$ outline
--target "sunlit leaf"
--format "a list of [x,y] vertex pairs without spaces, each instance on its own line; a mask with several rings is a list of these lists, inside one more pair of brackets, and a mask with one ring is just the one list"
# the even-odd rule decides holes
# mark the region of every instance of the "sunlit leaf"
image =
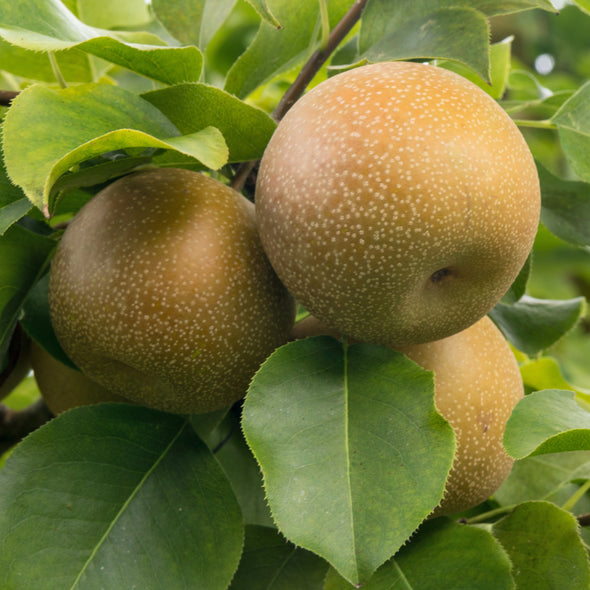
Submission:
[[247,442],[261,466],[270,507],[280,531],[291,541],[324,557],[351,583],[366,582],[376,568],[396,552],[440,500],[454,453],[454,437],[451,428],[434,409],[432,375],[391,349],[365,344],[346,347],[330,337],[317,337],[291,343],[275,352],[254,379],[244,406],[243,427]]
[[518,402],[507,422],[504,437],[504,445],[507,453],[517,460],[528,456],[579,450],[590,450],[590,413],[576,403],[574,392],[559,390],[542,390],[528,395]]
[[261,157],[268,142],[276,127],[274,120],[263,111],[240,100],[224,91],[205,84],[190,83],[175,86],[142,94],[143,98],[155,106],[184,134],[189,134],[208,126],[214,126],[222,132],[229,149],[229,162],[253,160]]
[[507,552],[513,564],[513,574],[518,590],[549,590],[555,588],[574,590],[586,590],[590,585],[590,570],[586,550],[580,537],[578,525],[573,515],[548,502],[529,502],[517,506],[513,512],[493,525],[493,532]]
[[585,299],[581,297],[565,300],[556,300],[536,299],[526,295],[512,305],[501,303],[496,305],[489,315],[510,342],[519,350],[529,355],[534,355],[548,348],[570,331],[577,323],[585,310]]
[[14,100],[5,120],[4,141],[6,167],[12,180],[22,187],[29,199],[40,209],[53,211],[56,194],[51,191],[59,177],[81,162],[109,151],[130,148],[161,148],[174,150],[200,161],[204,166],[215,169],[221,167],[227,161],[227,147],[220,132],[212,127],[182,137],[176,127],[159,111],[148,102],[121,88],[104,84],[74,86],[64,90],[54,90],[34,85],[24,91]]
[[269,8],[269,4],[267,0],[246,0],[256,11],[264,20],[277,29],[281,27],[281,23],[278,21]]
[[[470,526],[461,525],[451,521],[443,520],[430,523],[421,529],[397,555],[379,569],[367,584],[363,586],[363,590],[390,590],[399,588],[406,590],[440,590],[444,589],[511,590],[515,587],[510,571],[511,567],[510,560],[501,546],[488,531]],[[350,590],[354,587],[340,577],[334,569],[328,573],[324,590]]]
[[243,531],[239,509],[228,482],[210,452],[181,417],[123,404],[102,404],[68,411],[35,432],[15,449],[0,473],[0,565],[3,588],[13,590],[37,588],[136,588],[159,590],[163,588],[225,590],[237,566],[242,548]]
[[196,47],[167,47],[163,41],[153,34],[144,32],[115,31],[91,27],[82,22],[58,0],[22,0],[15,2],[8,0],[0,0],[0,36],[13,45],[33,51],[54,52],[76,48],[159,81],[170,84],[186,81],[198,81],[202,66],[202,55]]

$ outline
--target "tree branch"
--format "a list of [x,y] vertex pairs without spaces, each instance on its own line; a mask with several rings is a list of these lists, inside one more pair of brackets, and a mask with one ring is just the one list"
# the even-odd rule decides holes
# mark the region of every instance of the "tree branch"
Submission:
[[42,399],[40,399],[24,409],[19,411],[12,410],[3,404],[0,404],[0,454],[4,453],[27,435],[54,417]]
[[10,105],[12,101],[19,93],[15,91],[1,90],[0,91],[0,106],[10,106]]
[[[368,0],[357,0],[331,32],[325,47],[316,50],[301,70],[296,79],[283,96],[272,115],[277,122],[281,120],[292,106],[301,96],[309,84],[327,60],[361,17]],[[259,161],[243,162],[238,169],[231,183],[232,188],[238,191],[242,189],[249,175],[257,168]]]

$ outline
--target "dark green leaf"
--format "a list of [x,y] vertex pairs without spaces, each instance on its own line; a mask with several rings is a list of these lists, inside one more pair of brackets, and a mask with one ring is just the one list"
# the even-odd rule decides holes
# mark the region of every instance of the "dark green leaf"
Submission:
[[228,590],[322,590],[324,578],[329,565],[314,554],[295,546],[284,539],[275,529],[257,526],[246,526],[244,551],[236,574]]
[[290,343],[273,354],[254,379],[244,405],[243,426],[247,441],[262,468],[270,508],[280,531],[291,541],[324,557],[351,583],[366,582],[377,567],[394,554],[441,499],[445,480],[454,456],[454,436],[451,428],[434,409],[432,375],[389,348],[359,343],[348,348],[330,337],[317,337]]
[[550,590],[554,589],[587,590],[590,586],[590,571],[587,554],[581,538],[576,520],[571,514],[548,502],[529,502],[516,507],[513,512],[493,525],[493,532],[507,552],[513,564],[513,574],[518,590]]
[[571,98],[566,101],[551,120],[557,126],[562,145],[569,162],[576,173],[585,181],[590,181],[590,82],[586,82]]
[[31,208],[31,204],[24,194],[22,190],[11,183],[7,175],[3,158],[0,157],[0,238],[11,225],[23,217]]
[[[504,550],[489,532],[485,530],[445,520],[439,520],[426,524],[396,556],[380,568],[369,582],[364,586],[362,590],[390,590],[399,588],[406,590],[509,590],[516,588],[510,572],[511,564]],[[331,570],[327,577],[324,590],[347,590],[354,588]]]
[[102,404],[70,410],[35,432],[16,448],[0,473],[0,566],[3,590],[45,590],[119,588],[224,590],[230,582],[241,555],[243,531],[239,509],[228,482],[206,447],[194,434],[183,418],[125,404]]
[[242,101],[219,89],[203,84],[183,84],[143,94],[143,98],[158,108],[184,134],[189,134],[208,126],[216,127],[222,132],[229,149],[229,162],[235,162],[259,159],[276,127],[274,120],[263,111]]
[[158,19],[177,40],[186,45],[194,45],[204,50],[216,31],[223,24],[237,0],[152,0],[152,6]]
[[8,0],[0,0],[0,36],[9,43],[27,50],[38,51],[59,51],[76,48],[161,82],[171,84],[187,81],[195,81],[199,79],[202,66],[202,55],[196,47],[165,47],[163,41],[153,34],[142,32],[114,31],[91,27],[83,23],[58,0],[22,0],[15,2]]
[[[489,48],[489,27],[484,14],[469,8],[445,8],[411,19],[398,16],[388,28],[377,36],[374,31],[369,31],[364,19],[361,30],[360,45],[361,50],[360,57],[372,62],[421,58],[434,58],[454,60],[469,66],[485,81],[490,80]],[[396,3],[400,11],[405,11],[405,7]]]
[[584,182],[564,181],[554,176],[543,167],[538,165],[539,176],[541,185],[542,201],[541,220],[552,233],[565,241],[578,246],[585,246],[590,245],[590,226],[587,221],[590,217],[590,184]]
[[504,436],[504,445],[508,454],[517,459],[528,456],[579,450],[590,450],[590,414],[575,402],[575,392],[559,390],[543,390],[526,395],[515,407],[506,425]]
[[0,238],[0,358],[2,358],[16,320],[27,296],[45,269],[56,245],[56,241],[27,229],[18,224],[14,224]]
[[[275,75],[299,63],[314,50],[318,31],[319,5],[317,0],[300,0],[296,2],[289,0],[275,0],[272,4],[273,13],[282,26],[281,30],[264,20],[253,42],[247,50],[234,65],[228,74],[225,88],[228,92],[244,99],[260,85]],[[335,25],[350,7],[350,0],[327,0],[331,27]]]
[[29,336],[37,342],[54,357],[67,366],[74,368],[76,367],[63,350],[56,337],[52,327],[49,310],[48,290],[49,280],[49,273],[46,273],[36,284],[31,290],[24,302],[23,309],[24,314],[20,321],[22,326]]
[[202,162],[206,167],[219,168],[227,161],[227,147],[220,132],[213,127],[180,137],[179,131],[163,114],[147,101],[121,88],[105,84],[78,85],[61,91],[33,85],[22,92],[13,102],[4,122],[4,143],[6,167],[11,178],[21,186],[31,201],[41,209],[53,211],[56,196],[51,191],[58,178],[80,163],[110,151],[128,148],[161,148],[174,150]]
[[510,288],[503,297],[501,301],[502,303],[513,304],[522,299],[526,293],[526,289],[532,266],[532,254],[531,252],[517,277],[513,282]]
[[585,299],[581,297],[567,300],[547,300],[536,299],[525,295],[518,301],[512,305],[501,303],[497,304],[489,315],[510,342],[519,350],[531,356],[545,350],[556,342],[566,334],[577,324],[585,309]]

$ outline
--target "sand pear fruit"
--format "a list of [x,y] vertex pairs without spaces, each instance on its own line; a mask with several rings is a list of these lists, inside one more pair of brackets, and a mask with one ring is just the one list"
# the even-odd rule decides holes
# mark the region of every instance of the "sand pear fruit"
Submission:
[[276,272],[295,298],[320,321],[358,340],[398,346],[438,340],[465,329],[487,313],[507,291],[528,258],[540,216],[540,188],[535,162],[521,133],[499,104],[473,83],[455,73],[432,65],[404,62],[388,62],[362,66],[331,77],[304,95],[280,122],[265,151],[259,171],[256,190],[257,219],[263,245]]
[[[442,340],[414,345],[399,349],[413,361],[434,373],[436,408],[454,429],[457,447],[454,462],[446,484],[445,494],[442,501],[435,509],[432,516],[456,513],[480,504],[494,494],[511,471],[513,461],[504,450],[502,440],[506,423],[515,405],[525,394],[518,365],[510,347],[502,334],[489,318],[486,316],[468,328]],[[337,336],[333,329],[327,328],[312,315],[293,327],[292,339],[323,335]]]
[[69,357],[88,377],[114,393],[144,405],[176,413],[204,413],[227,406],[244,396],[251,378],[268,355],[286,340],[294,319],[294,302],[267,260],[257,232],[253,204],[231,188],[203,174],[182,169],[148,169],[123,177],[102,190],[77,213],[62,237],[51,267],[49,291],[51,317],[57,338]]
[[64,364],[49,353],[40,345],[33,341],[31,345],[31,362],[35,379],[41,395],[50,411],[55,415],[76,407],[106,402],[130,403],[126,399],[112,393],[100,385],[92,381],[82,373]]

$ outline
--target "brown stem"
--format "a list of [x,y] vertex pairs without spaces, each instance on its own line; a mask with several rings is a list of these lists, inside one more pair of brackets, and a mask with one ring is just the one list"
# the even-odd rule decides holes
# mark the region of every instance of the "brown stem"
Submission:
[[0,90],[0,106],[10,106],[10,105],[12,101],[19,93],[15,91]]
[[590,526],[590,513],[588,513],[577,516],[577,520],[579,524],[581,527],[585,527]]
[[6,451],[27,435],[51,419],[53,415],[47,407],[43,400],[39,399],[25,409],[18,411],[13,410],[0,403],[0,455]]
[[[281,120],[292,106],[301,96],[307,87],[326,61],[350,31],[360,18],[368,0],[356,0],[349,10],[331,32],[325,47],[314,52],[299,73],[296,79],[283,96],[272,115],[277,122]],[[238,169],[231,184],[232,188],[238,191],[242,189],[246,180],[250,174],[258,166],[259,161],[243,162]]]

